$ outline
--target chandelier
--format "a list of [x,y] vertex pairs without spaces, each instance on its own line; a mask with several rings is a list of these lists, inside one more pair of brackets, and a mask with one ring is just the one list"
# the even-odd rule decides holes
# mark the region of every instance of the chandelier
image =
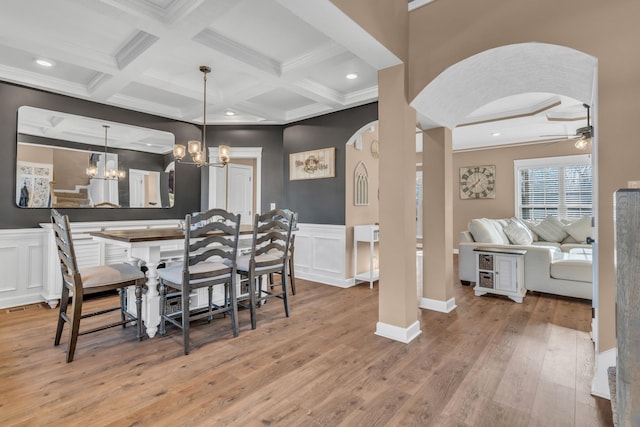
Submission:
[[126,176],[126,171],[117,169],[107,169],[107,156],[108,134],[109,125],[103,125],[105,131],[104,144],[104,156],[103,161],[104,165],[103,174],[100,176],[98,176],[98,169],[96,165],[92,164],[86,169],[86,173],[90,178],[95,179],[113,180],[124,179]]
[[[187,142],[187,146],[180,144],[175,144],[173,148],[173,155],[177,162],[188,164],[193,164],[199,167],[205,166],[218,167],[222,167],[226,166],[230,159],[230,147],[226,145],[219,145],[218,152],[219,161],[214,163],[209,163],[207,160],[206,133],[206,93],[207,74],[211,72],[211,68],[207,66],[200,66],[199,70],[203,73],[204,89],[203,116],[202,141],[192,140]],[[192,161],[182,161],[188,151],[191,156]]]

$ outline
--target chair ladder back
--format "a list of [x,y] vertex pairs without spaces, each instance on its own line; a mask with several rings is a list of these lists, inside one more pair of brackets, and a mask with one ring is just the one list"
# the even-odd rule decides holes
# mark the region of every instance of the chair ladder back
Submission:
[[61,271],[63,282],[75,288],[73,291],[82,292],[82,285],[76,259],[75,252],[68,219],[68,216],[60,214],[57,210],[52,209],[51,214],[51,218],[59,260],[61,265]]
[[[213,209],[206,212],[196,213],[185,217],[185,252],[183,270],[183,276],[188,280],[200,279],[208,277],[230,274],[235,274],[235,261],[237,253],[240,224],[240,214],[235,215],[222,209]],[[218,257],[229,262],[229,269],[221,269],[213,273],[190,274],[188,268],[213,257]]]
[[[256,267],[268,267],[280,265],[286,262],[288,255],[291,232],[292,215],[280,209],[275,209],[261,215],[257,214],[255,220],[254,227],[253,246],[251,256],[251,263]],[[282,255],[275,260],[257,261],[256,258],[263,254],[268,254],[273,255],[273,249]]]

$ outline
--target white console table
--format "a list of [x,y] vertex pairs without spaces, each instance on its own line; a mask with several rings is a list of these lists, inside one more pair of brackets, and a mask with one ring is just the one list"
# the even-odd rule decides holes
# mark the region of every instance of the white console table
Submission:
[[[375,243],[378,242],[379,236],[379,225],[356,225],[354,228],[354,277],[355,281],[368,281],[370,285],[370,288],[373,288],[373,282],[379,279],[379,271],[374,264]],[[358,273],[358,242],[369,242],[369,267],[367,271]]]

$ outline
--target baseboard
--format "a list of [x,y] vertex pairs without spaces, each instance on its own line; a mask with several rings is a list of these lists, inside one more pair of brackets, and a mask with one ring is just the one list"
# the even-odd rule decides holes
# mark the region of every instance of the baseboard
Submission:
[[452,298],[446,301],[436,300],[422,297],[419,301],[419,307],[425,309],[446,313],[453,311],[457,306],[455,302],[455,298]]
[[418,320],[407,328],[403,328],[381,322],[377,322],[375,334],[383,337],[404,343],[409,343],[421,333],[420,324]]
[[595,367],[591,391],[592,395],[611,400],[607,369],[611,366],[616,366],[617,362],[617,348],[613,348],[603,352],[595,354]]
[[0,309],[10,308],[12,307],[23,306],[38,303],[40,303],[44,301],[42,297],[38,294],[32,294],[30,295],[26,295],[8,298],[0,299]]
[[311,273],[300,272],[296,271],[294,277],[315,282],[325,284],[342,288],[348,288],[353,286],[356,284],[354,278],[346,279],[339,279],[328,276],[320,275]]

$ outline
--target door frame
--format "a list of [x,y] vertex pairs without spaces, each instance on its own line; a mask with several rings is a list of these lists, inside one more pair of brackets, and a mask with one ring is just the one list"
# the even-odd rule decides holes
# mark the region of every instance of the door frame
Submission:
[[[208,209],[217,208],[226,209],[227,197],[227,172],[226,168],[210,168],[209,172],[208,187]],[[254,177],[255,183],[255,209],[257,213],[261,208],[261,171],[262,147],[231,147],[231,157],[237,159],[255,159],[256,163],[256,172]],[[208,147],[210,161],[215,162],[218,158],[218,147]]]
[[[252,224],[256,209],[255,203],[254,190],[255,177],[254,176],[254,167],[251,165],[239,164],[231,163],[227,165],[227,176],[229,181],[232,173],[232,169],[249,171],[251,177],[250,186],[251,190],[250,209],[251,213],[248,218],[244,218],[244,213],[242,213],[243,217],[242,224]],[[232,212],[237,213],[236,211],[231,211],[230,204],[230,193],[231,192],[227,191],[226,198],[227,198],[226,203],[227,210]]]

